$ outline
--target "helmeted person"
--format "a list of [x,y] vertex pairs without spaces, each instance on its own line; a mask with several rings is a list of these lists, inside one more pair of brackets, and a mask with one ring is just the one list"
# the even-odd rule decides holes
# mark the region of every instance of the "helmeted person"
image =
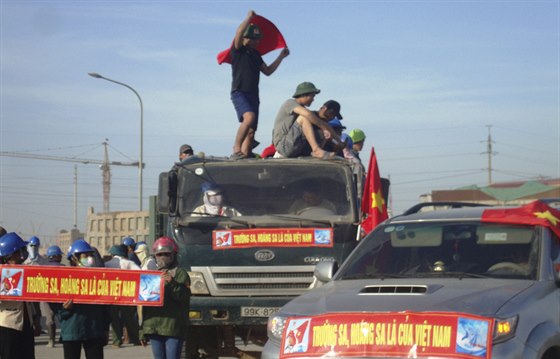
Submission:
[[[120,347],[123,343],[123,327],[125,327],[127,331],[130,343],[134,345],[140,345],[139,334],[139,329],[138,322],[135,316],[136,314],[136,308],[132,306],[111,305],[110,313],[111,317],[111,325],[113,332],[113,347]],[[140,267],[130,260],[126,258],[126,247],[123,243],[122,245],[114,245],[108,250],[112,257],[109,261],[105,262],[105,267],[114,269],[135,270],[140,270]]]
[[144,242],[137,242],[135,249],[135,253],[139,259],[141,263],[141,270],[157,270],[157,265],[154,256],[150,255],[148,245]]
[[143,344],[150,341],[154,358],[179,359],[182,345],[187,333],[190,295],[190,279],[186,270],[178,266],[178,247],[174,240],[168,237],[161,237],[155,241],[152,247],[152,253],[155,255],[158,269],[163,273],[161,277],[164,282],[164,301],[162,307],[148,306],[142,306],[141,340]]
[[203,204],[197,207],[193,210],[191,215],[195,216],[210,215],[230,217],[243,215],[234,208],[225,205],[223,190],[219,185],[210,182],[206,182],[201,185],[201,189],[203,194]]
[[132,261],[138,266],[140,266],[140,262],[134,251],[136,243],[133,237],[124,237],[122,243],[126,248],[127,253],[126,254],[126,258],[127,258]]
[[[109,312],[109,307],[105,305],[85,304],[74,304],[73,300],[69,299],[64,304],[56,303],[51,303],[51,307],[59,320],[61,329],[60,332],[60,339],[63,345],[64,359],[80,359],[82,347],[85,353],[85,357],[89,359],[94,358],[103,358],[103,348],[106,342],[110,319]],[[73,242],[68,251],[67,256],[71,266],[77,267],[90,268],[98,266],[95,256],[95,249],[91,246],[83,239],[78,239]]]
[[47,259],[41,255],[39,252],[41,244],[40,240],[37,236],[32,236],[29,241],[27,246],[29,255],[25,262],[22,264],[27,265],[43,265],[47,264]]
[[[40,335],[40,314],[36,312],[35,307],[31,302],[2,300],[0,303],[0,358],[5,359],[35,359],[35,335]],[[28,258],[27,243],[20,236],[13,232],[2,235],[4,236],[0,237],[0,264],[15,265],[21,265]],[[0,292],[5,295],[21,295],[21,287],[23,279],[20,272],[15,271],[11,274],[6,275],[0,284]],[[13,272],[8,269],[8,273]]]
[[[56,328],[55,315],[50,306],[48,302],[41,302],[40,305],[41,310],[41,314],[46,318],[46,323],[49,339],[46,347],[55,347]],[[53,266],[65,266],[61,263],[63,255],[61,248],[56,245],[51,245],[53,246],[48,247],[46,253],[47,261],[48,261],[46,265]]]
[[349,132],[350,139],[351,138],[353,143],[352,150],[355,156],[359,159],[359,152],[362,151],[365,139],[366,139],[365,132],[360,129],[354,129]]

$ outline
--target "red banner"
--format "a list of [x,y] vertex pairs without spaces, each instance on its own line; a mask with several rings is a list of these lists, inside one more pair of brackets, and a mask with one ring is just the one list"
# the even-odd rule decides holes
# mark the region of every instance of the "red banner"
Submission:
[[66,267],[62,266],[16,266],[2,265],[0,269],[0,300],[19,300],[35,302],[65,302],[71,298],[75,303],[162,306],[164,293],[160,271],[121,270],[104,268]]
[[[257,25],[261,29],[263,36],[256,50],[263,56],[272,51],[280,48],[284,48],[287,46],[283,36],[274,24],[269,20],[256,14],[251,20],[250,23]],[[218,64],[227,63],[231,63],[231,45],[230,48],[222,51],[217,55]]]
[[400,313],[340,313],[306,317],[287,318],[282,338],[280,359],[303,357],[370,357],[374,356],[419,358],[426,357],[449,357],[465,359],[490,359],[491,353],[493,319],[460,313],[431,312],[427,313],[398,312]]
[[230,249],[267,246],[270,247],[333,247],[333,233],[332,228],[284,228],[280,229],[257,229],[235,230],[213,230],[213,249]]

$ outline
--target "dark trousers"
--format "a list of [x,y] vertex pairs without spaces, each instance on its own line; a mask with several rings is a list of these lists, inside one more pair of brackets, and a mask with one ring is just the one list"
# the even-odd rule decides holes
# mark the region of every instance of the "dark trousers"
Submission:
[[138,321],[136,317],[137,309],[133,306],[112,306],[110,310],[113,339],[113,345],[122,345],[123,325],[126,327],[130,343],[136,345],[140,345],[139,336],[139,328]]
[[27,320],[24,323],[23,331],[20,331],[13,329],[0,326],[0,359],[35,359],[35,342],[33,329]]
[[64,341],[63,344],[64,359],[80,359],[81,352],[82,346],[84,349],[86,359],[103,359],[104,355],[103,350],[106,340],[105,338],[95,338],[93,339],[89,339],[85,341]]

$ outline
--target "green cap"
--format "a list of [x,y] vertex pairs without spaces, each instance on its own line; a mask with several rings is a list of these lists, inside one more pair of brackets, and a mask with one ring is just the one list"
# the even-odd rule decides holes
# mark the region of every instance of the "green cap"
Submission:
[[360,129],[354,129],[350,131],[349,135],[353,142],[355,143],[359,142],[364,141],[366,137],[364,132]]
[[243,36],[244,38],[255,39],[261,39],[263,35],[262,34],[261,29],[256,25],[252,23],[246,28],[246,29]]
[[316,88],[314,84],[310,82],[303,82],[298,85],[294,94],[292,97],[295,98],[305,94],[312,94],[310,93],[319,94],[320,90]]

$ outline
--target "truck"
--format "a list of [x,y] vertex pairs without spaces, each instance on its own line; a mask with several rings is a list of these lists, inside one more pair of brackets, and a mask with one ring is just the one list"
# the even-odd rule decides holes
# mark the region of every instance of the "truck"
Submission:
[[[290,300],[318,285],[313,275],[316,264],[325,261],[342,262],[354,248],[359,240],[360,204],[364,174],[361,164],[342,159],[326,160],[308,158],[231,160],[226,158],[193,156],[175,165],[171,171],[160,174],[158,190],[157,207],[161,228],[165,228],[165,234],[177,242],[179,249],[179,265],[188,269],[191,280],[190,320],[192,331],[187,344],[188,356],[201,357],[236,356],[240,354],[234,344],[237,337],[245,342],[263,345],[266,340],[267,318]],[[226,204],[241,214],[230,216],[195,213],[195,209],[203,204],[203,188],[209,184],[218,186]],[[307,201],[311,191],[316,196],[320,197],[320,201]],[[384,180],[384,194],[388,192],[388,181]]]

